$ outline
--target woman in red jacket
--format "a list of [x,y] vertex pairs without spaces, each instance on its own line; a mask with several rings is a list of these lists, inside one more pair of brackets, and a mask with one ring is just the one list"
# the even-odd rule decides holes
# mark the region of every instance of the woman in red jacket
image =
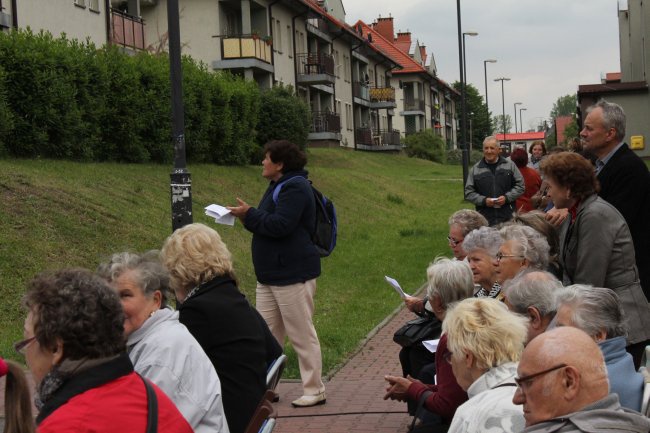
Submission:
[[[15,344],[15,349],[25,357],[36,384],[35,403],[40,412],[36,420],[39,433],[71,433],[148,432],[148,416],[154,409],[149,407],[146,383],[133,370],[133,366],[125,350],[124,329],[124,317],[118,296],[104,280],[84,269],[68,269],[39,275],[30,282],[24,301],[28,311],[24,329],[25,339]],[[149,383],[157,404],[157,431],[161,433],[188,433],[192,431],[189,425],[166,395],[154,385]]]
[[525,149],[517,148],[511,153],[510,157],[521,173],[524,179],[525,187],[524,193],[516,200],[516,207],[518,212],[522,213],[528,212],[536,208],[531,203],[531,199],[540,189],[542,182],[541,178],[537,170],[528,166],[528,155]]

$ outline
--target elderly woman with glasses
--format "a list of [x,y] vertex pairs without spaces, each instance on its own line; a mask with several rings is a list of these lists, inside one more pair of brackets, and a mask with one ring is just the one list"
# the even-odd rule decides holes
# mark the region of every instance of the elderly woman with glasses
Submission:
[[127,342],[127,351],[136,371],[156,384],[170,397],[195,432],[229,432],[224,413],[220,380],[210,360],[192,334],[179,321],[179,314],[168,306],[169,276],[160,260],[158,251],[151,251],[141,255],[127,252],[115,254],[98,268],[98,274],[107,280],[119,295],[125,317],[124,332]]
[[[443,359],[448,352],[447,345],[447,336],[443,334],[438,343],[435,359],[436,373],[436,383],[432,385],[426,385],[410,377],[385,376],[389,384],[384,399],[394,399],[417,403],[427,391],[431,391],[424,403],[425,408],[440,417],[440,421],[434,424],[448,426],[451,421],[458,406],[467,400],[467,395],[459,386],[454,377],[450,365]],[[473,292],[473,280],[470,268],[465,261],[455,261],[444,258],[438,258],[427,268],[428,284],[427,293],[433,312],[438,320],[443,321],[449,308],[456,302],[471,297]]]
[[618,295],[612,289],[594,287],[586,285],[573,285],[556,291],[556,301],[557,307],[556,326],[573,326],[587,333],[598,345],[604,357],[607,369],[610,388],[610,392],[618,395],[621,406],[637,411],[641,410],[644,386],[644,376],[636,371],[631,355],[625,352],[627,328],[625,324],[624,314],[621,308]]
[[532,228],[527,226],[513,224],[509,224],[501,228],[499,232],[503,240],[495,259],[496,274],[498,282],[502,285],[506,281],[514,278],[516,274],[525,269],[547,270],[549,260],[549,247],[548,243],[543,235]]
[[[30,282],[23,301],[28,311],[24,328],[25,340],[16,344],[16,349],[24,354],[36,386],[36,407],[40,410],[36,420],[39,433],[62,432],[98,433],[121,432],[146,432],[149,425],[148,417],[157,418],[158,433],[190,433],[192,429],[172,402],[157,386],[138,376],[133,370],[133,365],[126,352],[124,333],[124,314],[117,294],[103,279],[84,269],[67,269],[52,273],[41,274]],[[152,389],[158,408],[147,404],[154,401],[148,394],[147,386]]]
[[525,424],[522,408],[514,405],[512,401],[516,388],[515,377],[517,373],[517,366],[526,341],[527,331],[526,319],[509,311],[503,303],[487,298],[471,298],[460,302],[448,312],[443,323],[443,331],[447,336],[448,358],[457,382],[467,392],[469,399],[457,409],[449,429],[450,433],[495,431],[504,432],[520,432]]
[[479,297],[488,297],[502,299],[501,287],[497,280],[496,268],[494,261],[497,253],[502,242],[502,238],[497,230],[491,227],[482,227],[469,233],[466,237],[463,243],[463,248],[467,253],[467,259],[473,274],[474,282],[478,289],[474,296]]
[[597,287],[606,287],[615,291],[619,296],[623,310],[630,326],[627,342],[627,349],[633,356],[638,367],[645,348],[650,342],[650,307],[640,285],[639,274],[635,264],[635,255],[633,241],[628,227],[624,218],[612,205],[597,196],[599,186],[592,164],[583,157],[575,153],[563,152],[548,157],[541,163],[541,170],[549,184],[549,194],[557,209],[568,209],[569,215],[560,227],[560,260],[563,270],[563,281],[565,285],[574,284],[587,284]]

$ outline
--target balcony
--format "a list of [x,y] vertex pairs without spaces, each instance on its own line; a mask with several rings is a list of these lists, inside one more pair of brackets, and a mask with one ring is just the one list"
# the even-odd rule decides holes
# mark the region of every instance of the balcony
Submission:
[[369,94],[371,103],[369,107],[376,109],[391,109],[396,108],[395,93],[395,89],[391,87],[375,87],[369,89]]
[[369,101],[370,97],[370,94],[368,85],[364,82],[354,81],[353,84],[353,97],[356,98],[361,99],[365,101]]
[[334,60],[332,54],[322,53],[305,53],[297,55],[298,79],[298,84],[312,85],[323,84],[334,84],[336,78],[334,72]]
[[144,29],[144,20],[138,17],[132,16],[118,10],[111,8],[111,39],[109,43],[133,50],[145,50]]
[[379,151],[398,151],[402,148],[401,144],[400,133],[398,130],[391,130],[363,128],[358,128],[355,132],[355,141],[358,149],[362,150]]
[[339,141],[341,136],[340,133],[341,128],[340,115],[329,111],[317,111],[312,113],[312,120],[311,131],[308,137],[309,141],[330,140]]
[[[425,110],[425,100],[406,96],[404,100],[404,112],[410,112],[404,114],[424,114]],[[414,113],[418,111],[420,113]]]
[[11,28],[12,24],[12,18],[10,14],[6,13],[1,10],[2,9],[0,6],[0,31],[3,29],[7,29]]
[[272,57],[272,44],[271,39],[267,37],[261,38],[257,35],[245,34],[239,35],[220,36],[221,60],[212,62],[214,69],[259,69],[268,72],[273,72]]

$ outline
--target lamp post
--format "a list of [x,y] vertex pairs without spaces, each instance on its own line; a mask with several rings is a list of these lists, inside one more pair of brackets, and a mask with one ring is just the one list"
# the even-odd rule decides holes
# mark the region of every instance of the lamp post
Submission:
[[486,67],[487,63],[497,63],[497,59],[489,59],[483,61],[484,65],[485,90],[485,102],[487,110],[486,111],[487,123],[489,130],[490,122],[490,114],[488,100],[487,76],[487,69]]
[[464,37],[462,33],[461,20],[461,7],[460,0],[456,0],[457,6],[457,29],[459,58],[459,65],[461,89],[461,143],[462,155],[463,177],[463,186],[465,186],[467,180],[469,168],[469,152],[466,141],[466,95],[464,67],[464,42],[463,44]]
[[185,138],[184,133],[184,114],[182,92],[182,74],[181,65],[180,32],[178,0],[167,0],[167,6],[171,92],[172,124],[171,130],[174,148],[174,168],[170,176],[171,205],[172,217],[172,231],[193,222],[192,213],[191,175],[186,166]]
[[[478,36],[478,32],[472,31],[467,32],[463,32],[463,37],[462,39],[463,45],[462,49],[463,53],[463,81],[465,88],[465,92],[463,96],[465,100],[465,109],[462,114],[465,117],[464,122],[467,126],[467,116],[466,111],[467,107],[466,102],[466,96],[467,76],[466,71],[467,73],[466,62],[466,53],[465,36]],[[468,154],[471,149],[471,136],[468,144],[467,142]]]
[[515,102],[514,105],[514,119],[515,133],[517,133],[517,105],[522,105],[522,102]]
[[523,134],[523,124],[522,111],[526,111],[528,109],[526,108],[520,108],[519,111],[520,130]]
[[510,78],[502,77],[494,79],[495,83],[497,81],[501,81],[502,93],[502,117],[503,137],[503,141],[505,141],[506,130],[505,111],[504,89],[504,81],[510,81]]

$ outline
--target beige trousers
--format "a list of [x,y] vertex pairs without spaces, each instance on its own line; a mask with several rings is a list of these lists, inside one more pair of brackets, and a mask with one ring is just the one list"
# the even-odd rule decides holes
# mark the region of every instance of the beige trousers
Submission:
[[265,285],[258,282],[256,289],[256,307],[267,323],[271,332],[283,347],[286,335],[293,346],[298,358],[304,395],[316,395],[324,391],[324,385],[321,378],[322,368],[321,347],[312,321],[314,310],[314,297],[316,289],[316,278],[302,283],[298,283],[285,286],[279,286]]

